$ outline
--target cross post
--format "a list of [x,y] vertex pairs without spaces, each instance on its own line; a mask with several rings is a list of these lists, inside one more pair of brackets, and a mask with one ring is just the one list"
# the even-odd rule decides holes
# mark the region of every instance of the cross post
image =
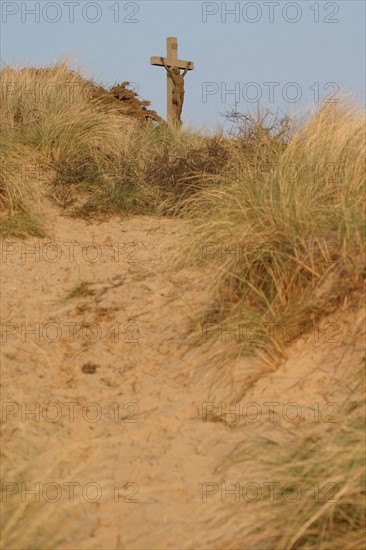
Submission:
[[[164,63],[170,68],[176,67],[184,70],[187,68],[187,64],[190,63],[188,70],[194,70],[194,63],[178,59],[178,42],[176,37],[167,37],[167,55],[164,59]],[[167,117],[168,125],[173,126],[180,122],[176,120],[176,111],[172,100],[174,88],[174,82],[170,75],[167,72]],[[150,57],[150,64],[157,66],[164,66],[160,57],[156,56]]]

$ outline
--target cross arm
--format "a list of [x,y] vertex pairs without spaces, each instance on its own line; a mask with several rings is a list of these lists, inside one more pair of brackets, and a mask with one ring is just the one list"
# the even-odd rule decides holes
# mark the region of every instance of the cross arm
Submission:
[[[174,66],[179,68],[182,69],[186,69],[188,61],[180,60],[176,60],[178,61],[167,59],[169,58],[164,58],[164,61],[166,65],[170,67]],[[163,66],[162,62],[161,61],[160,56],[154,56],[150,58],[150,64],[152,65],[159,66]],[[191,64],[188,70],[194,70],[194,62],[190,62]]]

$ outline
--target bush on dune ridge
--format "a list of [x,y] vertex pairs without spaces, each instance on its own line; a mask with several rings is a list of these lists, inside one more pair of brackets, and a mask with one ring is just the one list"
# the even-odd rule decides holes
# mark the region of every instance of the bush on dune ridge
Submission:
[[[7,153],[11,147],[26,146],[42,157],[42,161],[53,174],[49,179],[49,194],[64,206],[75,206],[75,214],[83,216],[135,213],[167,212],[173,205],[178,191],[186,194],[186,187],[192,187],[192,192],[198,184],[198,177],[219,169],[222,163],[217,153],[216,139],[205,138],[198,133],[174,131],[167,128],[157,114],[147,108],[148,102],[138,99],[136,93],[128,90],[125,82],[108,90],[83,78],[80,73],[69,69],[65,62],[51,67],[42,69],[24,68],[18,70],[6,66],[1,72],[2,91],[1,112],[3,139],[1,145],[3,161],[7,163]],[[11,184],[4,182],[2,192],[4,205],[12,193]]]

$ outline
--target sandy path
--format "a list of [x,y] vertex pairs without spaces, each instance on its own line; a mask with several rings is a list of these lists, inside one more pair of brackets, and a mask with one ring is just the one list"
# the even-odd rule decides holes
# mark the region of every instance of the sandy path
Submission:
[[[195,534],[191,531],[196,517],[203,513],[200,484],[207,478],[215,479],[214,468],[230,447],[230,438],[223,436],[223,427],[216,423],[202,423],[200,417],[201,405],[205,398],[204,386],[193,379],[199,357],[190,360],[185,339],[193,309],[206,293],[197,273],[170,271],[163,267],[165,248],[175,238],[176,222],[140,218],[125,222],[111,222],[91,226],[82,221],[60,217],[55,222],[51,241],[7,242],[3,252],[3,319],[7,332],[3,346],[3,401],[22,403],[16,411],[9,405],[10,414],[7,419],[6,439],[12,438],[13,471],[19,470],[27,454],[28,466],[23,478],[28,484],[54,482],[65,488],[58,504],[47,503],[43,508],[50,517],[62,508],[66,511],[65,521],[77,520],[77,530],[69,541],[67,528],[62,548],[160,548],[189,547]],[[82,487],[93,481],[101,487],[102,494],[96,503],[83,501],[76,486],[74,504],[69,503],[68,487],[62,484],[74,481]],[[21,421],[22,406],[37,407],[39,418],[30,415]],[[88,283],[84,294],[66,298],[81,282]],[[120,501],[114,502],[116,492],[110,487],[119,483]],[[51,402],[59,404],[45,411],[44,405]],[[97,494],[90,488],[90,498]],[[98,413],[101,420],[92,422]],[[95,405],[82,409],[88,402]],[[127,502],[134,497],[139,503]],[[133,484],[124,489],[126,481]]]
[[[241,360],[230,367],[232,378],[229,385],[218,382],[212,386],[210,354],[189,347],[187,340],[192,319],[200,303],[209,300],[202,273],[168,268],[165,261],[179,228],[176,221],[139,218],[123,222],[111,221],[97,225],[57,216],[50,242],[35,239],[4,242],[2,261],[2,321],[7,332],[3,338],[2,385],[3,401],[9,402],[3,439],[8,443],[6,481],[40,485],[40,505],[33,515],[21,520],[29,524],[23,539],[16,535],[17,548],[29,548],[22,540],[31,540],[63,548],[107,549],[178,548],[213,548],[218,537],[230,540],[230,534],[212,520],[218,505],[216,499],[202,503],[202,483],[223,481],[223,474],[216,468],[238,443],[247,437],[254,440],[259,429],[274,429],[268,423],[244,426],[245,431],[229,429],[221,422],[201,422],[202,402],[226,399],[230,394],[237,395],[241,382],[255,368],[261,370],[253,361]],[[342,369],[360,353],[359,340],[347,341],[355,325],[340,312],[343,330],[340,342],[327,347],[309,341],[295,345],[289,360],[275,372],[259,379],[245,397],[246,401],[295,400],[309,407],[315,400],[326,401],[329,382],[341,362]],[[44,497],[41,490],[51,481],[63,490],[57,503],[48,502],[55,494],[52,487]],[[25,407],[36,409],[36,416],[21,417]],[[74,502],[70,502],[69,482],[76,482]],[[26,513],[33,499],[28,496],[22,505]],[[50,538],[50,531],[59,533],[54,542]],[[249,479],[256,479],[252,464]],[[20,494],[12,498],[19,505]],[[83,496],[88,483],[94,483]]]

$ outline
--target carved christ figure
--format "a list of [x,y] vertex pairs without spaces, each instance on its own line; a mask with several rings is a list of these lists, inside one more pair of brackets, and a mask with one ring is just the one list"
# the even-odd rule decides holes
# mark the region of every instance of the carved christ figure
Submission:
[[160,59],[167,72],[171,78],[174,85],[172,93],[172,102],[173,106],[174,120],[177,124],[181,125],[182,123],[181,116],[183,107],[185,90],[184,92],[184,79],[191,65],[191,62],[188,62],[186,68],[182,74],[181,73],[179,67],[171,67],[167,66],[165,62],[163,56]]

